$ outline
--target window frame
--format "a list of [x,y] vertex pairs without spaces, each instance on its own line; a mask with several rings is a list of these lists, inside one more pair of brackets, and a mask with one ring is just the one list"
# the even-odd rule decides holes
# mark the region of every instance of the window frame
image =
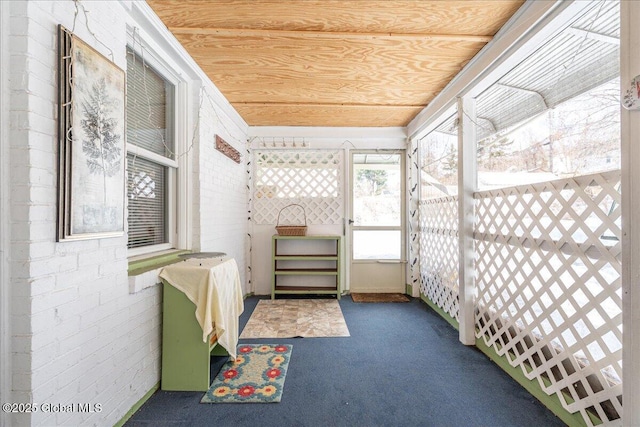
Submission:
[[[133,154],[167,168],[166,196],[166,227],[167,243],[131,248],[127,248],[127,257],[139,257],[173,250],[188,249],[191,241],[189,231],[192,227],[190,219],[190,207],[191,192],[183,190],[190,188],[190,167],[191,153],[181,154],[185,152],[189,135],[186,124],[189,116],[188,104],[189,86],[178,71],[178,66],[171,61],[171,55],[159,54],[159,50],[141,34],[139,29],[130,30],[126,49],[128,55],[130,50],[149,67],[169,84],[173,86],[173,94],[167,101],[167,107],[173,112],[171,133],[173,140],[174,159],[162,156],[144,148],[126,143],[126,154]],[[129,224],[128,196],[127,198],[127,237]]]

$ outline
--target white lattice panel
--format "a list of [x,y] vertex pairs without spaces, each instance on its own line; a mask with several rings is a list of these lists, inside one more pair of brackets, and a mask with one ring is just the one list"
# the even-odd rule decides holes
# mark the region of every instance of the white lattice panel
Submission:
[[458,286],[459,253],[458,234],[458,200],[457,196],[420,201],[420,264],[421,278],[420,291],[435,304],[457,320],[459,311]]
[[293,203],[301,205],[305,210],[291,208],[283,210],[280,219],[280,225],[303,224],[306,220],[306,224],[340,224],[343,219],[343,154],[339,151],[307,150],[263,150],[254,152],[254,165],[252,202],[253,206],[252,217],[257,224],[277,224],[278,215],[283,208]]
[[622,330],[620,215],[619,171],[574,178],[476,193],[476,224],[475,228],[477,301],[476,306],[476,333],[500,355],[504,355],[513,366],[520,366],[529,379],[537,379],[541,387],[549,394],[555,394],[570,413],[580,412],[588,425],[594,425],[589,413],[607,422],[621,418]]

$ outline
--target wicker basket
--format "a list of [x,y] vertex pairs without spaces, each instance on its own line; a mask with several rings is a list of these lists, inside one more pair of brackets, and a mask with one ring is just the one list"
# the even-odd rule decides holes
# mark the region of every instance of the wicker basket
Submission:
[[[290,204],[281,209],[278,215],[277,223],[276,228],[278,235],[287,236],[305,236],[307,231],[306,218],[306,213],[304,209],[301,205],[297,204]],[[293,206],[297,206],[302,209],[304,217],[304,225],[280,225],[280,218],[282,211]]]

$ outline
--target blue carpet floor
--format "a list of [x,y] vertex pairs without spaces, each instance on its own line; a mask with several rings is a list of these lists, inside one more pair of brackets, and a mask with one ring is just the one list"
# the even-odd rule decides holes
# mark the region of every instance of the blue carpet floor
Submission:
[[[414,298],[410,303],[356,304],[347,296],[339,301],[351,336],[339,338],[304,338],[278,339],[278,343],[294,345],[281,403],[270,404],[200,404],[203,392],[156,392],[125,425],[130,427],[143,426],[364,426],[481,426],[488,427],[511,426],[564,426],[559,419],[478,350],[460,344],[455,330],[420,300]],[[259,299],[254,297],[245,300],[245,311],[241,318],[241,329],[246,323]],[[213,357],[212,362],[212,376],[216,374],[226,359]],[[274,338],[244,340],[240,343],[274,343]]]

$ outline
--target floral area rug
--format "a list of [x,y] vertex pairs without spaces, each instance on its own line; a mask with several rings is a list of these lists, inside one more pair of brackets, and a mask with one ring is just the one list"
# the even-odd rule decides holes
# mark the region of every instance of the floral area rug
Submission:
[[292,345],[254,344],[242,344],[238,346],[237,357],[235,361],[231,360],[225,363],[202,399],[200,403],[271,403],[280,402],[282,396],[285,378],[292,350]]

